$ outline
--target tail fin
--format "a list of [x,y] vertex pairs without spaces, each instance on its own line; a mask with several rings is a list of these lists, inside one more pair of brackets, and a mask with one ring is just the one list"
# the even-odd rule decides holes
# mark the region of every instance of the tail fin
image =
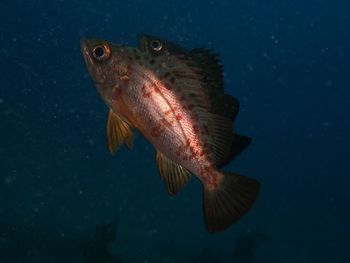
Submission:
[[220,181],[219,185],[214,189],[205,185],[204,186],[203,206],[204,210],[205,221],[208,231],[212,233],[224,230],[237,221],[252,207],[257,198],[260,187],[260,183],[253,179],[243,176],[235,174],[220,174],[219,176],[223,177]]

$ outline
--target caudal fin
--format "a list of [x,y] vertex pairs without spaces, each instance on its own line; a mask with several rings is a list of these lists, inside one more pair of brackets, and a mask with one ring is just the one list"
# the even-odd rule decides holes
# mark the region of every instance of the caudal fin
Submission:
[[212,233],[224,230],[237,221],[250,209],[256,200],[260,189],[260,183],[253,179],[243,176],[235,174],[229,174],[220,174],[219,185],[214,188],[204,185],[203,205],[205,221],[208,231]]

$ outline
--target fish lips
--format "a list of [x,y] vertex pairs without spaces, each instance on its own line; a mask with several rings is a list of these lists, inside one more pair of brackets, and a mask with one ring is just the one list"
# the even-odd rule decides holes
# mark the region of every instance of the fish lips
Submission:
[[84,38],[80,40],[80,44],[81,52],[85,61],[86,64],[89,65],[93,63],[93,61],[90,55],[89,49],[88,47],[91,40]]

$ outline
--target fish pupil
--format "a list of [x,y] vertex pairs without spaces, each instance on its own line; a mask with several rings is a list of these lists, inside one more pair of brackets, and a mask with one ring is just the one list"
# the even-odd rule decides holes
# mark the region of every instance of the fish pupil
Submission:
[[103,62],[107,60],[110,56],[111,54],[111,50],[108,44],[102,44],[104,45],[99,45],[95,47],[92,51],[92,54],[91,54],[95,60],[99,62]]
[[161,45],[160,41],[156,40],[153,40],[151,43],[151,45],[152,49],[156,51],[160,51],[162,48],[162,43]]
[[101,58],[104,54],[104,48],[100,46],[99,46],[97,47],[93,50],[93,52],[95,57],[97,58]]

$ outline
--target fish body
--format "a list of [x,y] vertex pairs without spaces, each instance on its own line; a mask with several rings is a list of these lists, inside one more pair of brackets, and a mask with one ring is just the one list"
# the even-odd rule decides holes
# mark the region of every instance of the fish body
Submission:
[[132,129],[136,128],[150,141],[157,151],[157,163],[161,177],[165,181],[169,194],[176,194],[186,183],[191,175],[195,175],[204,185],[204,206],[205,222],[210,233],[223,230],[239,219],[253,205],[259,190],[259,183],[253,179],[234,174],[224,174],[218,168],[230,160],[249,144],[247,137],[234,134],[232,122],[237,114],[239,105],[237,100],[224,93],[221,68],[214,54],[204,49],[187,50],[174,44],[152,36],[142,36],[139,40],[139,47],[135,48],[112,44],[108,41],[91,39],[81,41],[82,52],[89,72],[94,81],[101,96],[110,110],[107,127],[108,142],[110,151],[115,152],[119,145],[124,143],[131,147],[132,143]]
[[116,96],[111,99],[112,110],[119,113],[123,114],[134,127],[138,128],[147,139],[153,144],[155,148],[161,152],[171,160],[187,169],[198,177],[201,181],[210,183],[209,181],[215,179],[214,170],[210,172],[205,172],[209,168],[213,167],[208,150],[208,134],[204,127],[201,126],[200,120],[196,113],[186,101],[178,99],[180,91],[175,91],[171,88],[157,79],[157,77],[151,72],[145,72],[136,64],[129,78],[129,86]]

